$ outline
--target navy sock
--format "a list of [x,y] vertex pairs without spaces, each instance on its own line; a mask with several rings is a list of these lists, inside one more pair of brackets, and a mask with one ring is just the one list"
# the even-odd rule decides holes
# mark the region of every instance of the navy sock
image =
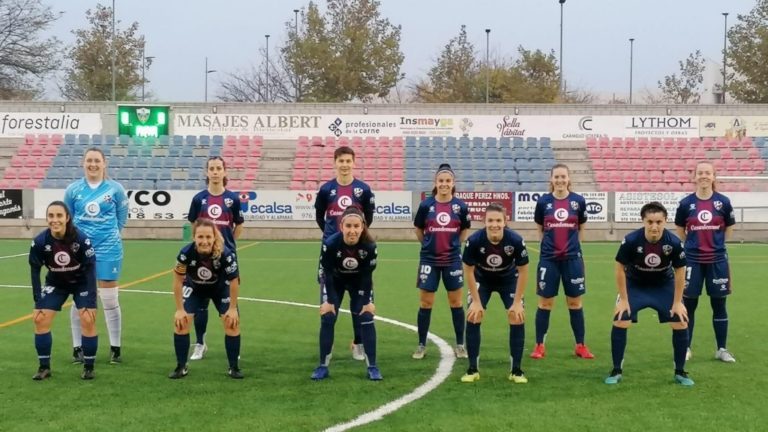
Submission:
[[512,369],[515,370],[520,368],[521,364],[525,340],[525,324],[509,325],[509,341],[510,355],[512,359]]
[[82,336],[82,347],[83,351],[84,363],[86,367],[90,366],[91,368],[93,367],[97,351],[98,343],[98,336],[94,336],[90,337],[86,336]]
[[583,307],[578,309],[569,309],[570,322],[575,339],[576,344],[583,344],[585,336],[585,323],[584,318]]
[[194,320],[194,325],[196,336],[196,344],[204,344],[204,337],[207,330],[208,320],[208,308],[204,309],[200,309],[195,313]]
[[613,325],[611,333],[611,346],[613,365],[613,369],[622,369],[624,356],[627,343],[627,329],[614,326]]
[[673,344],[674,361],[675,365],[675,370],[684,370],[686,352],[689,345],[688,332],[685,328],[681,330],[673,330],[672,340]]
[[476,370],[478,369],[478,362],[481,338],[480,324],[476,323],[468,322],[466,324],[466,348],[468,353],[469,363],[469,369]]
[[710,298],[713,314],[713,325],[717,346],[717,348],[726,348],[728,328],[728,316],[726,308],[726,297],[721,297],[719,298]]
[[426,346],[427,336],[430,327],[431,315],[432,309],[420,308],[418,312],[417,318],[418,336],[419,344]]
[[535,322],[536,344],[542,344],[548,331],[551,310],[538,308],[536,314]]
[[694,298],[688,298],[684,297],[683,300],[684,305],[686,308],[688,316],[688,325],[687,329],[688,337],[688,348],[691,346],[693,338],[695,318],[695,312],[697,308],[698,304],[698,297]]
[[336,320],[336,315],[330,312],[321,316],[321,324],[319,338],[320,356],[319,363],[322,365],[328,366],[334,341],[334,328]]
[[38,355],[39,363],[40,368],[50,368],[50,362],[52,343],[52,335],[50,331],[43,334],[35,334],[35,347]]
[[360,326],[361,337],[367,359],[368,366],[376,366],[376,346],[377,342],[376,337],[376,332],[374,322],[374,318],[372,314],[366,312],[361,315],[359,320]]
[[190,344],[190,337],[188,333],[183,335],[174,333],[174,344],[177,361],[177,365],[182,366],[187,364],[187,360]]
[[358,345],[363,343],[362,334],[361,319],[360,315],[352,314],[353,336],[353,343]]
[[465,327],[465,323],[464,310],[461,306],[459,307],[451,307],[451,313],[456,340],[457,345],[464,345]]
[[225,348],[228,361],[230,368],[238,368],[238,359],[240,352],[241,338],[239,334],[237,336],[233,336],[225,335]]

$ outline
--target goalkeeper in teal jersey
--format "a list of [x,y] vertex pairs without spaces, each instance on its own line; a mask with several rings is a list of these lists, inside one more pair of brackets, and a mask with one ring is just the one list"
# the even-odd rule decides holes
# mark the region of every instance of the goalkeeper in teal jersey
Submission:
[[[96,273],[98,292],[103,308],[110,340],[110,363],[121,363],[121,311],[118,300],[119,280],[122,266],[123,252],[121,232],[126,223],[128,214],[128,201],[124,188],[117,182],[107,178],[107,161],[102,151],[92,147],[85,152],[83,165],[85,175],[68,186],[65,192],[64,201],[72,214],[75,226],[90,238],[96,253]],[[83,362],[80,319],[76,310],[72,307],[71,322],[74,349],[73,362]]]

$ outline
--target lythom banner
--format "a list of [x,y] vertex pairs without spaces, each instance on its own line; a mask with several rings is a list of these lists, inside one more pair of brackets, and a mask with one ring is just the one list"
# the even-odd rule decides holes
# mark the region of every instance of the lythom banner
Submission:
[[90,113],[54,113],[0,112],[0,137],[22,137],[28,134],[102,134],[102,123],[100,114]]

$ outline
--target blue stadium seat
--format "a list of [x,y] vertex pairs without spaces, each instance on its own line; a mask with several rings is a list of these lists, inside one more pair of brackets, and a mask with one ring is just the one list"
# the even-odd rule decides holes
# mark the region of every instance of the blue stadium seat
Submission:
[[501,148],[500,157],[503,159],[514,159],[514,154],[513,150],[509,147],[503,147]]
[[551,148],[551,141],[549,137],[541,137],[539,140],[539,147],[542,148]]
[[64,144],[69,145],[71,145],[75,144],[76,140],[76,136],[73,134],[66,134],[64,137]]
[[179,135],[174,135],[172,138],[172,145],[175,146],[182,146],[184,143],[184,137]]
[[216,146],[212,146],[209,151],[209,156],[221,156],[222,152],[222,147],[218,145],[214,145]]
[[524,139],[521,137],[513,137],[512,140],[512,146],[516,148],[520,148],[524,146]]
[[457,141],[456,137],[450,136],[445,138],[445,145],[447,146],[451,146],[456,147],[457,145]]
[[197,142],[197,136],[193,135],[187,135],[185,138],[185,144],[194,146]]
[[433,137],[431,140],[431,146],[433,149],[436,148],[446,148],[446,145],[442,137]]
[[178,162],[178,158],[172,157],[167,157],[163,158],[155,158],[162,161],[162,168],[168,170],[176,168],[177,162]]
[[90,135],[84,134],[79,134],[77,137],[77,142],[81,144],[88,145],[90,144]]
[[126,135],[120,135],[118,138],[118,143],[121,145],[127,146],[132,143],[132,140],[130,136]]
[[98,145],[96,146],[102,145],[103,141],[103,136],[100,134],[93,134],[91,137],[91,143],[94,145]]
[[170,140],[169,136],[165,135],[162,135],[158,137],[158,144],[162,146],[169,146],[170,142]]
[[508,137],[501,137],[498,142],[498,146],[501,148],[511,148],[512,146],[512,142],[510,138]]
[[210,136],[206,135],[200,135],[198,139],[198,145],[204,147],[209,147],[211,143]]
[[219,135],[214,135],[212,138],[212,145],[222,146],[224,141],[223,138],[223,136]]
[[496,137],[489,137],[485,139],[485,147],[489,149],[494,148],[494,149],[498,147],[497,146],[498,142]]
[[154,170],[160,170],[164,168],[164,161],[171,158],[153,157],[155,158],[151,158],[149,163],[149,167]]
[[417,142],[416,138],[412,136],[407,136],[409,137],[405,137],[405,147],[415,147],[417,146]]
[[104,141],[106,145],[111,146],[115,145],[117,141],[117,137],[116,136],[111,134],[106,134],[108,135],[105,135]]

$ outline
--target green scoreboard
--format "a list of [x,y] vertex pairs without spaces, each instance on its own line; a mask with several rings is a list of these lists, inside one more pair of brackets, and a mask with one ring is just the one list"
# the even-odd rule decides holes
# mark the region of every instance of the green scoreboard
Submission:
[[168,135],[169,113],[169,106],[141,105],[120,105],[118,109],[117,115],[119,135],[126,135],[140,137],[158,137],[162,135]]

